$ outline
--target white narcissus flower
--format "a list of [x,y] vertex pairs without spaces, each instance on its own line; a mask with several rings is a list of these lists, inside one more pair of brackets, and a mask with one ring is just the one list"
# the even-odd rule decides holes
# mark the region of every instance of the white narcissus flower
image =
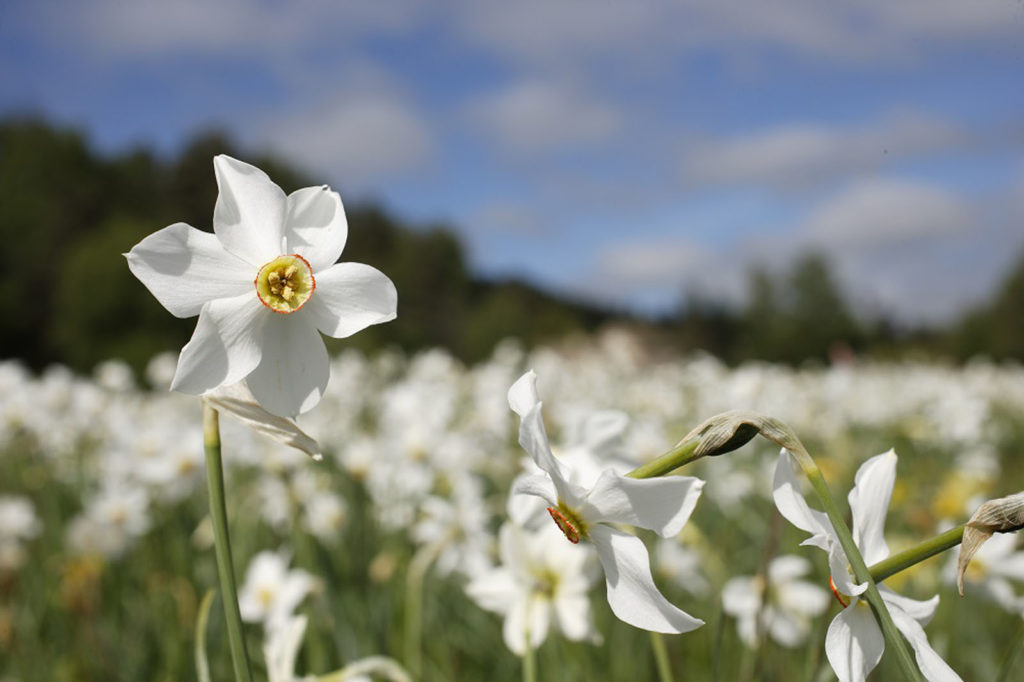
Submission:
[[[824,513],[810,509],[799,490],[795,459],[783,448],[777,463],[773,496],[780,513],[795,526],[813,535],[803,542],[829,551],[833,582],[838,598],[841,592],[848,597],[845,607],[833,620],[826,635],[826,652],[829,662],[841,682],[854,681],[862,682],[880,661],[884,648],[883,635],[867,603],[858,599],[868,585],[854,585],[847,567],[847,561],[831,522]],[[865,461],[855,476],[855,484],[848,497],[853,521],[853,537],[868,566],[889,557],[889,550],[883,536],[884,523],[895,480],[897,458],[893,449]],[[879,591],[896,626],[911,645],[919,668],[928,680],[945,682],[961,679],[930,646],[923,628],[930,620],[938,604],[938,595],[927,601],[914,600],[897,594],[883,585],[879,585]]]
[[499,530],[499,550],[502,566],[478,573],[466,587],[467,594],[483,608],[505,616],[503,634],[506,644],[513,653],[523,657],[528,647],[536,650],[545,639],[552,623],[568,640],[597,640],[591,619],[588,591],[593,581],[586,571],[588,553],[581,547],[566,543],[557,530],[549,525],[534,533],[507,521]]
[[288,570],[288,560],[284,554],[267,551],[263,551],[254,556],[247,569],[245,581],[239,593],[239,608],[242,619],[247,622],[262,622],[268,631],[273,630],[285,624],[292,616],[299,603],[315,588],[315,580],[309,573],[301,569]]
[[536,495],[549,503],[548,512],[570,542],[577,543],[581,538],[590,540],[596,548],[606,576],[607,598],[613,613],[624,622],[646,630],[668,633],[688,632],[702,625],[703,621],[693,617],[668,602],[653,582],[647,549],[640,539],[610,524],[627,524],[653,530],[665,538],[679,534],[695,506],[704,482],[696,478],[677,476],[649,479],[631,479],[607,470],[589,488],[575,484],[551,451],[541,412],[541,403],[536,388],[536,375],[530,370],[512,386],[508,394],[510,406],[521,418],[519,441],[544,473],[518,479],[512,492]]
[[170,313],[182,318],[200,315],[193,336],[181,351],[171,389],[197,395],[244,379],[262,406],[276,415],[291,416],[309,410],[320,400],[329,378],[329,358],[319,332],[335,338],[347,337],[372,324],[383,323],[396,317],[397,295],[393,283],[378,270],[360,263],[336,263],[347,241],[347,223],[339,195],[325,186],[304,188],[287,195],[258,168],[220,154],[213,161],[220,192],[214,209],[213,235],[179,222],[147,236],[126,255],[130,269]]
[[757,645],[759,632],[766,632],[776,642],[785,647],[796,647],[804,641],[810,632],[812,619],[826,611],[830,597],[827,591],[801,578],[811,570],[811,564],[803,556],[783,555],[773,559],[767,566],[766,576],[741,576],[730,579],[722,589],[723,611],[736,618],[740,639],[751,648]]

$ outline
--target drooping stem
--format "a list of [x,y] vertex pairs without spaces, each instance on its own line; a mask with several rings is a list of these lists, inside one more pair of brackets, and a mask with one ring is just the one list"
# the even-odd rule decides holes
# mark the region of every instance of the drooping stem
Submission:
[[873,565],[869,569],[871,576],[876,583],[904,570],[933,556],[941,553],[961,543],[965,528],[963,524],[908,549],[891,556]]
[[650,635],[654,656],[658,673],[658,678],[660,682],[674,682],[667,650],[663,637],[660,633],[651,631]]
[[221,594],[224,607],[230,650],[237,682],[253,682],[238,603],[227,521],[218,411],[204,401],[203,412],[204,443],[211,518]]
[[705,455],[695,453],[700,442],[697,438],[682,441],[666,453],[626,474],[626,476],[640,479],[661,476],[700,458]]

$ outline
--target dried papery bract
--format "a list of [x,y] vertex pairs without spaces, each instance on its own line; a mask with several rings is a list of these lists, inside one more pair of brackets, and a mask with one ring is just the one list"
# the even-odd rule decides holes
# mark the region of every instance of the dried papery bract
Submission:
[[708,419],[685,436],[679,443],[697,440],[698,444],[693,454],[694,459],[705,456],[717,456],[736,450],[750,441],[759,434],[782,447],[794,453],[806,453],[805,449],[788,426],[776,419],[753,412],[736,410],[722,413]]
[[996,532],[1002,533],[1015,532],[1024,528],[1024,491],[1016,494],[986,502],[979,507],[965,525],[962,542],[958,558],[958,571],[957,582],[960,595],[964,595],[963,578],[972,558],[979,548]]
[[307,434],[291,419],[271,414],[261,406],[243,381],[212,390],[203,395],[203,399],[218,410],[231,415],[249,427],[274,439],[290,447],[300,450],[318,461],[322,459],[321,449],[317,441]]

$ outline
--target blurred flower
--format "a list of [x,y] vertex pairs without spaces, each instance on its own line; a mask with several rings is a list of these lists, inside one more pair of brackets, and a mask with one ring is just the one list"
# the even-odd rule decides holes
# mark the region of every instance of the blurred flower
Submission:
[[528,648],[537,648],[545,639],[552,624],[569,640],[593,640],[598,637],[592,623],[588,592],[594,580],[585,572],[588,554],[582,547],[566,543],[556,529],[549,525],[535,533],[507,521],[499,530],[499,551],[501,566],[481,572],[466,586],[467,594],[483,608],[505,616],[503,635],[508,648],[521,657]]
[[179,222],[148,236],[126,254],[130,270],[173,315],[180,317],[200,316],[193,336],[182,350],[171,388],[195,395],[245,379],[254,395],[269,412],[288,417],[308,410],[318,403],[328,382],[330,360],[318,331],[336,338],[346,337],[368,326],[395,318],[397,294],[391,280],[372,267],[356,263],[335,263],[346,243],[347,224],[339,196],[325,186],[300,189],[288,196],[259,169],[221,154],[213,160],[220,191],[213,216],[214,235]]
[[[829,519],[822,512],[811,509],[799,492],[795,460],[788,451],[782,449],[777,464],[774,491],[775,502],[781,514],[795,526],[813,535],[802,544],[811,544],[829,552],[833,585],[850,599],[831,623],[826,636],[826,655],[841,682],[852,680],[863,681],[878,663],[884,650],[884,637],[867,603],[857,598],[867,587],[867,583],[854,585],[847,567],[848,562]],[[897,457],[893,449],[866,461],[857,471],[854,487],[848,496],[853,522],[853,537],[867,564],[871,565],[886,558],[890,552],[883,536],[885,518],[895,481]],[[928,680],[960,680],[960,678],[930,646],[923,628],[931,619],[940,599],[936,596],[924,602],[901,596],[880,584],[879,590],[896,626],[914,649],[917,664]]]
[[[970,562],[960,579],[969,585],[972,593],[978,591],[994,601],[1008,612],[1024,616],[1024,597],[1018,596],[1013,585],[1014,582],[1024,582],[1024,551],[1018,549],[1018,535],[1006,533],[994,535],[983,544],[972,556]],[[958,564],[957,557],[951,557],[944,571],[944,579],[950,583],[956,583],[958,579]]]
[[589,489],[576,484],[551,452],[541,413],[541,402],[536,390],[536,375],[530,370],[509,389],[509,404],[521,418],[519,441],[544,473],[519,479],[512,492],[536,495],[547,501],[549,513],[570,542],[577,543],[582,538],[590,540],[596,548],[606,576],[607,596],[610,607],[618,618],[639,628],[666,633],[683,633],[704,624],[668,602],[653,582],[647,549],[640,539],[614,527],[612,523],[623,523],[653,530],[665,538],[679,533],[695,507],[703,482],[696,478],[677,476],[644,480],[627,478],[607,469]]
[[10,495],[0,495],[0,570],[15,570],[23,564],[26,558],[24,542],[37,536],[41,530],[41,523],[30,500],[26,497]]
[[247,569],[245,581],[239,593],[239,607],[242,619],[247,622],[262,622],[268,632],[284,625],[293,614],[300,602],[313,590],[315,583],[313,576],[301,569],[288,570],[288,559],[281,553],[263,551],[254,556]]
[[124,554],[135,540],[146,533],[150,526],[149,510],[150,499],[145,489],[138,485],[133,485],[123,482],[113,482],[107,484],[86,506],[82,514],[72,521],[67,531],[69,546],[78,554],[94,554],[115,558]]
[[301,615],[291,617],[266,633],[263,648],[264,656],[266,661],[268,682],[303,682],[316,679],[315,676],[297,677],[294,672],[297,655],[300,649],[307,625],[307,618]]
[[722,595],[723,611],[736,618],[740,639],[751,648],[757,647],[759,633],[766,632],[778,644],[788,647],[797,647],[809,636],[812,618],[824,613],[828,606],[829,595],[826,590],[800,578],[810,571],[810,562],[800,556],[784,555],[775,558],[768,564],[766,576],[741,576],[730,579],[724,586]]

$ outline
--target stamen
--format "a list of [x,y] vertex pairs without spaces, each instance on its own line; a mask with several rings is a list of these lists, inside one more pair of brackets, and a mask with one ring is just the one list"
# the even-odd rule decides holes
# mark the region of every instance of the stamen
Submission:
[[562,512],[557,509],[549,506],[547,510],[557,525],[571,543],[578,544],[580,540],[580,534],[579,530]]
[[258,298],[263,304],[275,312],[286,314],[296,312],[307,302],[314,292],[316,285],[311,266],[305,259],[297,254],[278,257],[264,265],[257,274],[255,284]]

